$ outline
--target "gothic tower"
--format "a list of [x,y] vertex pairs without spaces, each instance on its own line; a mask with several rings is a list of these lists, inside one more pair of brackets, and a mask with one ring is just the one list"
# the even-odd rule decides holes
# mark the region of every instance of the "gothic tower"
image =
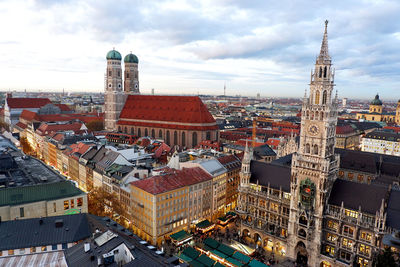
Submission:
[[326,201],[337,172],[339,164],[339,156],[334,154],[335,136],[336,130],[338,101],[336,95],[333,99],[334,73],[328,51],[327,21],[325,21],[325,30],[319,55],[316,60],[315,69],[311,73],[310,89],[309,96],[305,95],[303,101],[302,108],[300,142],[298,152],[293,154],[291,172],[291,194],[290,213],[288,229],[288,256],[294,259],[301,257],[308,260],[309,266],[319,266],[319,258],[324,205]]
[[113,49],[107,53],[107,67],[105,77],[105,130],[110,131],[116,131],[117,127],[116,124],[119,118],[120,113],[124,105],[125,101],[125,95],[123,91],[122,84],[121,54],[117,51]]
[[125,68],[124,73],[124,90],[126,94],[140,94],[139,87],[138,66],[138,60],[137,56],[131,53],[124,57]]

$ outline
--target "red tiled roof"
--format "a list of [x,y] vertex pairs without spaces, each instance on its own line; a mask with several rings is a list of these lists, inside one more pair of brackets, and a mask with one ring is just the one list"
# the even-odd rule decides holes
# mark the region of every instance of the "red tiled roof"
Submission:
[[341,125],[336,127],[336,134],[345,134],[355,132],[355,130],[349,125]]
[[212,179],[212,176],[199,167],[193,168],[184,168],[181,170],[168,171],[168,173],[161,175],[154,176],[149,178],[137,181],[131,183],[131,185],[139,188],[149,193],[154,195],[166,192],[180,188]]
[[266,143],[270,146],[277,147],[279,145],[280,141],[279,139],[275,139],[269,138],[271,139],[268,139]]
[[[199,97],[189,96],[162,96],[140,95],[129,95],[120,116],[119,125],[139,125],[152,127],[186,129],[194,129],[199,130],[208,129],[212,130],[217,129],[216,122],[208,110]],[[192,126],[187,124],[212,124],[210,125],[200,125]],[[133,119],[137,121],[128,121]],[[172,122],[176,124],[171,124]]]
[[20,113],[20,118],[24,119],[28,121],[39,120],[39,115],[37,113],[27,110],[23,110],[21,114]]
[[7,105],[11,108],[39,108],[47,104],[49,104],[52,102],[47,98],[7,98]]
[[64,104],[54,104],[59,107],[61,111],[71,111],[71,110],[68,105]]
[[15,125],[17,126],[21,128],[21,129],[25,129],[27,126],[27,125],[21,122],[19,122]]
[[75,123],[58,124],[54,124],[42,123],[36,131],[36,133],[37,133],[42,136],[47,135],[60,131],[70,131],[79,132],[83,124],[79,122],[73,122]]

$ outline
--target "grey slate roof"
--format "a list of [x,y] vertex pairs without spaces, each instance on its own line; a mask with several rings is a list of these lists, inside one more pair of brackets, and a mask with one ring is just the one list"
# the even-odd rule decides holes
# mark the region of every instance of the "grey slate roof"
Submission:
[[342,201],[345,208],[347,208],[358,211],[361,205],[361,211],[374,215],[381,207],[382,199],[387,199],[388,187],[374,184],[367,184],[344,180],[340,179],[336,179],[333,185],[328,202],[329,204],[341,207]]
[[282,188],[282,190],[286,192],[290,192],[290,182],[291,170],[289,167],[272,164],[263,162],[255,161],[251,161],[250,167],[251,173],[250,183],[258,184],[264,186],[268,186],[268,183],[271,188],[278,189]]
[[388,226],[398,230],[400,230],[400,190],[397,188],[393,188],[391,191],[389,198],[387,210],[387,222],[386,220],[387,226]]
[[[75,214],[73,215],[68,215],[48,217],[42,218],[43,222],[44,223],[40,224],[40,218],[27,219],[21,220],[0,222],[0,251],[3,250],[34,247],[39,246],[61,244],[75,242],[85,239],[91,235],[91,233],[86,215],[87,214]],[[59,228],[55,227],[55,220],[63,219],[63,226]]]

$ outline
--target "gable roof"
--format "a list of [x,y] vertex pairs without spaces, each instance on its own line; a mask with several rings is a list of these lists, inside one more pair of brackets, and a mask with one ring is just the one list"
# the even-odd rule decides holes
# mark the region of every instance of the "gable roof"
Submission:
[[11,108],[39,108],[47,104],[49,104],[52,102],[47,98],[8,98],[6,99],[8,107]]
[[[77,242],[91,236],[91,232],[86,214],[82,213],[80,214],[66,215],[40,218],[36,218],[2,222],[0,225],[0,235],[2,239],[0,243],[0,251],[3,250],[33,247],[38,247],[48,245],[70,243]],[[62,220],[63,226],[61,227],[56,227],[55,224],[58,220]],[[39,223],[41,219],[43,223]]]
[[47,184],[40,184],[29,186],[24,186],[2,189],[0,189],[0,206],[8,206],[19,205],[24,203],[28,203],[41,201],[45,201],[64,198],[80,195],[85,193],[74,186],[71,182],[67,181],[61,181]]
[[139,125],[144,126],[165,128],[186,129],[209,130],[213,130],[218,128],[214,119],[199,97],[195,96],[163,96],[141,95],[129,95],[126,101],[118,122],[119,125]]
[[380,208],[382,203],[382,199],[387,199],[388,187],[386,186],[382,186],[374,184],[367,184],[361,183],[345,180],[340,179],[336,179],[333,185],[328,202],[328,204],[334,205],[340,207],[342,202],[343,202],[345,208],[347,208],[358,211],[361,206],[361,211],[366,212],[370,214],[375,214]]

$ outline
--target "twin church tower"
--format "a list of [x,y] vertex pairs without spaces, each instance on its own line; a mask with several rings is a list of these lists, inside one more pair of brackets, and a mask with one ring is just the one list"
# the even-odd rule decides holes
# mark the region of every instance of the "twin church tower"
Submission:
[[124,72],[122,72],[121,60],[122,60],[121,54],[117,51],[113,49],[107,53],[107,67],[105,77],[105,129],[108,131],[114,131],[116,128],[116,124],[119,118],[120,113],[124,106],[128,94],[140,94],[139,88],[138,65],[138,60],[137,56],[131,53],[125,56],[124,61]]

